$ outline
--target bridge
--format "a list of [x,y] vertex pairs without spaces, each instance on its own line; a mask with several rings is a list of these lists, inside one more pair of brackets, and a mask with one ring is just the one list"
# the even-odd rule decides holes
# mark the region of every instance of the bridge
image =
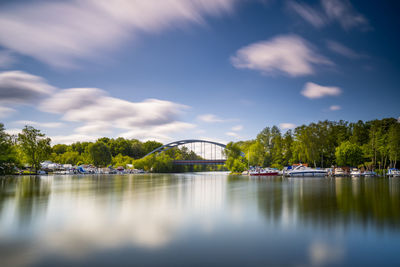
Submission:
[[224,150],[226,147],[226,145],[216,142],[204,140],[196,139],[190,139],[186,140],[182,140],[169,143],[165,145],[161,146],[147,154],[145,157],[154,154],[158,154],[180,146],[184,146],[191,151],[192,151],[200,158],[185,160],[175,160],[173,163],[177,165],[222,165],[226,163],[226,158],[224,154]]

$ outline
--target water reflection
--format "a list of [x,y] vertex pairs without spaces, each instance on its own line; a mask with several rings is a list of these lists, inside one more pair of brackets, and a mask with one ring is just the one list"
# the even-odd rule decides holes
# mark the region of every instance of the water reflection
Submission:
[[[261,179],[227,175],[222,173],[192,174],[183,174],[112,176],[70,176],[8,177],[0,178],[0,258],[8,265],[56,265],[61,262],[86,265],[90,263],[105,264],[99,254],[115,258],[111,253],[130,251],[114,260],[129,265],[143,263],[150,265],[176,265],[178,260],[170,255],[179,255],[184,251],[188,256],[179,259],[181,263],[200,263],[207,260],[200,256],[198,250],[214,253],[214,264],[240,265],[251,258],[257,263],[318,265],[343,263],[347,259],[349,237],[339,233],[337,229],[353,229],[377,233],[383,230],[396,234],[388,242],[398,242],[400,223],[400,178],[394,178],[317,178],[291,178],[273,177]],[[264,250],[253,250],[260,245]],[[286,255],[285,251],[291,251],[290,256]],[[331,234],[339,238],[333,240]]]

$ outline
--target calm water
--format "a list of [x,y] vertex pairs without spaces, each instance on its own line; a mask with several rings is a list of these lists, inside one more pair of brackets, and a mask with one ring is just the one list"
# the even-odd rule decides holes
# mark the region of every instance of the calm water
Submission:
[[199,173],[191,174],[108,176],[68,176],[6,177],[0,178],[0,266],[85,266],[89,265],[164,266],[262,266],[271,265],[322,266],[343,265],[354,266],[371,265],[400,266],[400,178],[254,178],[229,176],[224,173]]

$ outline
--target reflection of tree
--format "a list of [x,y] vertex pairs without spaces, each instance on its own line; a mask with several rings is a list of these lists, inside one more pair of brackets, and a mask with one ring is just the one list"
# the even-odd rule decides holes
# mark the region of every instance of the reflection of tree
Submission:
[[22,227],[23,226],[30,224],[34,216],[35,217],[39,218],[43,215],[41,214],[46,212],[49,199],[49,196],[51,192],[51,185],[50,181],[46,179],[42,179],[37,176],[25,177],[20,177],[16,185],[17,186],[15,195],[16,201],[16,207],[19,218],[18,220]]
[[283,212],[306,224],[310,223],[314,226],[330,227],[337,226],[341,224],[345,226],[355,223],[359,223],[366,227],[372,225],[376,227],[388,227],[400,229],[400,180],[381,178],[357,178],[317,179],[313,178],[307,179],[284,179],[281,181],[277,178],[273,180],[260,180],[257,187],[259,208],[266,217],[270,220],[281,220]]
[[11,188],[15,188],[16,180],[15,178],[7,176],[3,177],[0,177],[0,217],[1,219],[2,211],[6,201],[11,198],[15,196],[15,191],[9,189]]

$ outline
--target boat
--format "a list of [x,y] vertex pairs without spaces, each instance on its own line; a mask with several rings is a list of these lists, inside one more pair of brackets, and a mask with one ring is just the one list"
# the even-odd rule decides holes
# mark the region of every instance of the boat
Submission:
[[400,177],[400,170],[393,168],[392,168],[388,170],[387,176],[396,177]]
[[352,177],[357,177],[361,176],[361,171],[357,168],[352,168],[350,174]]
[[334,176],[346,176],[346,172],[341,168],[335,168],[334,172]]
[[279,171],[274,169],[268,168],[253,168],[255,169],[250,169],[250,171],[248,172],[250,176],[277,176],[279,173]]
[[363,176],[368,177],[372,177],[377,175],[376,172],[372,171],[364,171],[362,174]]
[[293,170],[288,172],[288,175],[291,177],[322,177],[327,175],[327,171],[325,170],[315,169],[302,165],[296,166]]

